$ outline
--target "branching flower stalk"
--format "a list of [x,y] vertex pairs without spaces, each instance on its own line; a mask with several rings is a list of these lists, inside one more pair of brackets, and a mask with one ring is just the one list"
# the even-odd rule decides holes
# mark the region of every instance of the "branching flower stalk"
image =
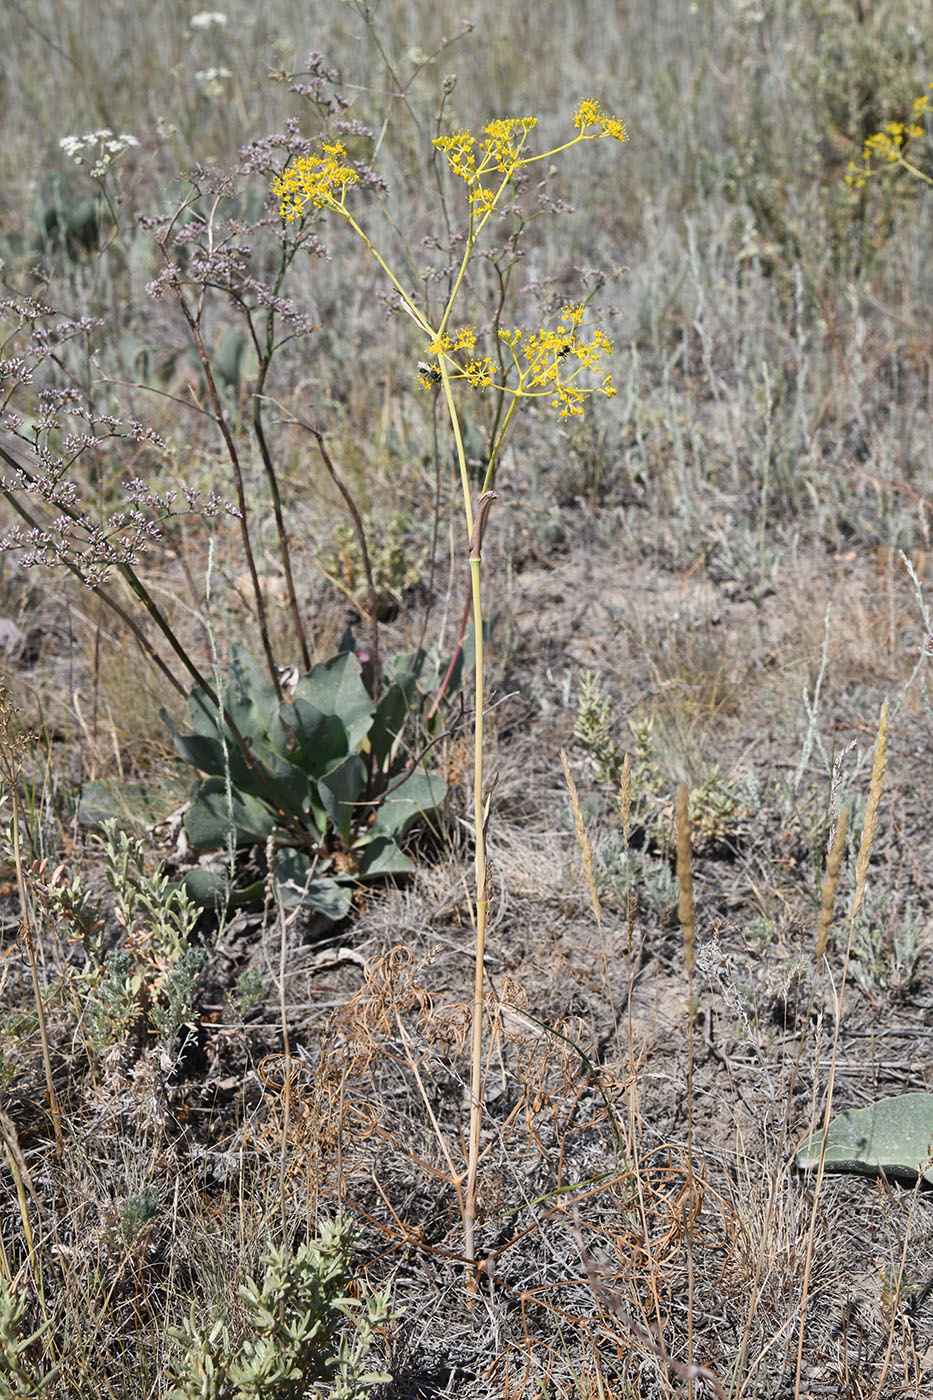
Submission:
[[[274,779],[256,758],[227,706],[185,648],[128,557],[113,553],[98,563],[98,572],[92,573],[80,567],[63,546],[56,553],[57,560],[98,597],[124,622],[147,657],[180,694],[185,695],[184,686],[171,671],[138,624],[116,598],[102,586],[108,568],[118,573],[133,596],[161,634],[194,682],[217,709],[250,772],[254,774],[268,798],[300,844],[306,844],[308,834],[284,809]],[[48,534],[9,485],[0,484],[0,491],[20,516],[39,534]],[[35,476],[0,445],[0,459],[14,468],[19,479],[27,487],[35,483]],[[83,527],[87,521],[81,514],[64,500],[56,499],[55,503],[63,518],[75,526]]]
[[[204,345],[201,333],[201,323],[204,306],[204,293],[199,296],[194,309],[190,307],[179,282],[172,280],[171,287],[188,327],[202,367],[214,417],[226,448],[235,484],[242,547],[250,578],[257,620],[269,674],[278,698],[282,698],[281,685],[272,650],[265,600],[259,579],[250,532],[248,505],[239,454],[230,428],[221,406],[211,362]],[[166,267],[173,267],[167,244],[175,222],[187,208],[183,204],[177,212],[175,218],[157,239]],[[219,200],[218,195],[215,199],[214,210]]]
[[[419,362],[420,382],[425,389],[440,387],[447,408],[462,488],[465,537],[468,544],[475,643],[474,696],[474,822],[476,909],[475,977],[471,1050],[471,1115],[464,1209],[465,1253],[470,1262],[475,1259],[479,1146],[482,1115],[482,1063],[484,964],[488,903],[483,715],[484,703],[483,610],[481,588],[482,541],[494,493],[495,475],[501,447],[520,400],[543,398],[566,419],[583,413],[583,400],[591,393],[615,394],[610,375],[593,385],[589,380],[612,347],[605,333],[597,327],[588,341],[581,334],[584,306],[566,306],[555,326],[527,333],[495,323],[498,344],[496,359],[476,353],[477,332],[468,324],[454,328],[453,318],[478,241],[523,167],[546,161],[584,141],[606,137],[622,142],[627,134],[620,120],[606,115],[595,101],[583,100],[573,116],[574,137],[542,154],[532,154],[527,145],[538,118],[514,118],[491,121],[478,136],[464,129],[435,139],[432,145],[446,157],[452,175],[466,185],[467,221],[462,256],[439,321],[435,325],[394,271],[357,218],[347,201],[360,176],[339,140],[323,141],[316,151],[297,157],[283,169],[273,184],[283,218],[290,224],[319,209],[340,217],[353,229],[385,274],[423,341],[426,358]],[[491,388],[509,401],[507,411],[498,413],[482,488],[474,502],[454,385],[458,379],[479,390]]]

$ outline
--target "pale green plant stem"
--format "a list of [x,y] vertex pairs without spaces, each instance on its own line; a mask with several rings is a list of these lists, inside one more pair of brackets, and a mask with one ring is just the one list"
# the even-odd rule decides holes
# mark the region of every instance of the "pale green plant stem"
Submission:
[[[474,516],[469,476],[458,413],[444,357],[438,357],[448,415],[454,437],[463,497],[465,523],[470,543],[471,592],[473,601],[475,658],[474,671],[474,818],[476,913],[473,1014],[471,1032],[470,1125],[466,1185],[463,1200],[465,1254],[469,1262],[475,1260],[475,1230],[477,1214],[477,1180],[482,1112],[482,1060],[485,947],[488,907],[488,880],[485,844],[484,799],[484,671],[483,616],[480,580],[482,534],[488,509],[496,495],[486,490],[480,500],[478,513]],[[479,229],[471,228],[460,267],[437,333],[432,329],[368,237],[342,204],[336,206],[355,230],[401,296],[405,309],[423,332],[434,342],[443,334],[464,279]],[[504,180],[496,197],[505,186]]]
[[[475,514],[465,450],[445,352],[438,345],[446,331],[480,233],[493,214],[517,167],[552,157],[586,139],[585,127],[574,139],[555,149],[527,159],[517,158],[504,170],[499,186],[482,216],[476,222],[472,206],[463,255],[436,332],[346,206],[347,185],[342,186],[339,199],[335,195],[324,205],[343,217],[358,235],[399,294],[403,308],[434,347],[454,440],[463,496],[464,516],[469,543],[475,655],[474,676],[474,774],[473,789],[476,897],[476,923],[470,1083],[471,1107],[466,1184],[463,1207],[466,1259],[475,1260],[475,1230],[477,1215],[477,1181],[482,1113],[483,1000],[485,979],[485,946],[488,916],[488,870],[485,841],[487,816],[484,805],[484,650],[481,584],[481,547],[487,513],[496,495],[491,488],[499,451],[518,401],[522,396],[539,397],[524,388],[528,371],[522,372],[513,348],[512,355],[519,372],[518,386],[509,391],[513,398],[491,452]],[[486,160],[475,170],[475,183],[490,170]]]
[[452,429],[454,435],[463,494],[464,512],[468,537],[472,538],[474,523],[470,484],[460,423],[446,368],[442,362],[441,369],[443,380],[443,387]]
[[481,588],[481,559],[482,537],[489,508],[496,497],[494,492],[486,492],[481,499],[471,538],[470,561],[474,624],[475,666],[474,704],[474,809],[476,918],[474,992],[471,1034],[471,1109],[464,1219],[465,1257],[472,1262],[475,1258],[476,1193],[482,1111],[482,1051],[485,968],[485,947],[488,911],[488,870],[485,844],[484,775],[484,648]]
[[[470,1158],[467,1189],[467,1209],[468,1233],[472,1238],[472,1227],[475,1217],[476,1164],[474,1146],[479,1131],[484,949],[487,920],[488,901],[483,802],[484,757],[483,748],[484,736],[483,713],[484,692],[481,581],[479,556],[470,559],[475,637],[475,664],[474,785],[475,868],[476,892],[476,948],[474,994],[474,1016],[472,1030]],[[472,1258],[472,1248],[468,1248],[468,1257]]]
[[484,493],[492,488],[495,476],[495,471],[498,465],[498,456],[506,435],[510,422],[519,402],[520,395],[516,394],[511,400],[504,419],[491,451],[482,488]]
[[423,315],[370,239],[342,202],[335,201],[330,207],[340,214],[355,231],[401,297],[404,308],[423,332],[433,338],[435,334],[430,324]]
[[888,167],[869,172],[873,175],[881,174],[886,169],[893,169],[902,168],[916,178],[930,185],[933,185],[933,177],[928,175],[909,161],[902,157],[900,157]]

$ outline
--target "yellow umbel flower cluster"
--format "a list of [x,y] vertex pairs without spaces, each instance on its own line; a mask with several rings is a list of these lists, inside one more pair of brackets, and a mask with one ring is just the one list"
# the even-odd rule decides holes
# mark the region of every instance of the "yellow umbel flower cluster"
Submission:
[[485,126],[480,141],[468,130],[459,130],[449,136],[434,139],[433,145],[447,156],[451,170],[467,184],[472,210],[479,215],[490,213],[495,204],[498,191],[483,184],[483,177],[492,171],[499,172],[505,182],[528,161],[520,154],[528,134],[537,124],[537,117],[496,119]]
[[495,206],[500,190],[484,183],[484,177],[493,171],[500,175],[499,188],[518,170],[534,161],[550,158],[580,141],[608,136],[621,142],[627,139],[626,129],[621,121],[604,113],[599,103],[592,99],[584,99],[571,119],[579,134],[571,141],[542,155],[528,156],[524,154],[526,138],[537,124],[537,118],[530,117],[499,119],[488,123],[479,139],[467,130],[459,130],[448,136],[434,139],[434,147],[446,154],[452,172],[467,183],[472,213],[481,216],[490,213]]
[[359,178],[355,170],[346,163],[346,151],[341,143],[322,143],[320,153],[300,157],[278,175],[273,183],[273,192],[280,201],[280,214],[289,223],[302,215],[307,206],[342,208],[347,188],[357,183]]
[[525,144],[539,121],[534,116],[491,120],[478,136],[465,129],[434,140],[432,145],[446,156],[451,172],[466,183],[470,212],[470,225],[462,265],[440,324],[432,328],[416,299],[399,281],[346,204],[347,189],[360,182],[358,172],[348,163],[344,146],[338,142],[323,142],[317,152],[299,157],[276,177],[273,186],[283,219],[292,223],[310,209],[329,209],[341,215],[361,237],[398,292],[402,305],[428,339],[427,352],[434,359],[417,364],[422,387],[432,388],[454,380],[462,380],[481,390],[492,386],[512,400],[502,432],[520,398],[543,398],[565,418],[582,415],[585,398],[591,393],[616,394],[609,375],[595,385],[585,380],[599,374],[602,357],[610,353],[613,345],[603,331],[595,329],[588,340],[581,335],[583,306],[564,306],[556,326],[528,332],[518,328],[498,330],[501,343],[510,349],[511,366],[503,365],[502,359],[475,354],[477,333],[470,325],[448,330],[448,319],[482,226],[497,207],[511,178],[526,165],[550,159],[582,142],[606,137],[622,142],[628,138],[623,122],[606,114],[595,99],[583,99],[572,117],[575,136],[551,150],[529,155]]
[[[582,306],[564,307],[556,326],[527,333],[519,328],[498,330],[499,339],[509,347],[517,379],[498,386],[501,391],[514,398],[546,397],[563,418],[582,415],[585,397],[596,391],[610,398],[616,393],[609,375],[595,388],[578,384],[577,380],[583,370],[597,374],[603,356],[612,352],[612,341],[597,327],[588,341],[580,337],[580,327],[585,312]],[[456,332],[435,337],[428,351],[443,363],[447,380],[464,380],[477,389],[494,385],[497,367],[489,356],[470,358],[461,364],[453,358],[458,350],[473,352],[477,336],[470,326]],[[419,377],[422,387],[431,388],[441,383],[444,376],[436,365],[419,362]]]
[[883,129],[870,135],[863,144],[861,163],[850,162],[846,176],[846,183],[857,188],[863,188],[868,180],[887,169],[900,166],[927,183],[933,183],[931,179],[906,158],[912,143],[924,136],[924,127],[921,123],[922,118],[933,111],[933,82],[928,92],[915,99],[912,110],[912,120],[906,123],[898,121],[887,123]]
[[[602,356],[612,352],[612,342],[601,329],[596,327],[589,342],[581,339],[579,332],[585,309],[582,305],[563,308],[559,322],[554,328],[537,330],[527,335],[520,329],[498,331],[500,338],[511,350],[513,360],[519,371],[521,393],[532,397],[549,396],[551,407],[558,410],[562,418],[582,415],[584,400],[593,389],[580,387],[576,382],[583,369],[597,373]],[[609,398],[615,394],[611,376],[606,376],[597,390]]]
[[573,117],[573,126],[585,134],[592,127],[600,127],[600,134],[622,142],[627,139],[627,132],[623,123],[616,118],[607,116],[602,110],[599,103],[591,99],[584,99]]

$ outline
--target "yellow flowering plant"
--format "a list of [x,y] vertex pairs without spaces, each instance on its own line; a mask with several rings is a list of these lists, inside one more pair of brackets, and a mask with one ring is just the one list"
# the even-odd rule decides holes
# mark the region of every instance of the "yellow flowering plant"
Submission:
[[[272,184],[286,222],[306,221],[322,210],[340,217],[353,229],[382,269],[422,340],[417,374],[422,388],[442,390],[458,461],[463,500],[464,538],[469,554],[475,653],[474,704],[473,824],[475,848],[475,970],[471,1046],[471,1118],[466,1172],[454,1181],[463,1214],[466,1258],[474,1260],[480,1130],[482,1115],[482,1069],[484,970],[488,904],[488,874],[485,844],[488,815],[484,785],[484,671],[481,572],[482,539],[490,508],[497,496],[493,486],[502,444],[520,401],[537,400],[568,420],[580,415],[590,394],[614,395],[611,376],[603,374],[603,362],[613,346],[601,328],[584,329],[585,305],[565,304],[551,324],[529,330],[493,317],[491,353],[477,351],[481,336],[470,322],[455,327],[453,313],[468,286],[467,274],[478,245],[493,217],[502,213],[524,170],[553,159],[585,141],[604,139],[623,142],[628,138],[624,125],[592,99],[584,99],[572,115],[573,136],[551,149],[536,153],[529,143],[539,119],[530,117],[494,119],[477,134],[462,128],[432,141],[455,181],[465,186],[466,227],[440,315],[430,315],[419,296],[403,284],[354,212],[352,195],[359,177],[341,141],[322,141],[317,151],[294,158]],[[499,394],[505,409],[496,413],[482,484],[476,493],[470,478],[455,388],[462,386]]]
[[933,185],[933,176],[923,171],[912,156],[912,148],[926,133],[923,119],[933,114],[933,82],[928,91],[913,101],[911,118],[908,122],[894,121],[887,123],[883,129],[872,134],[864,141],[860,163],[850,162],[845,181],[856,188],[863,188],[869,180],[890,171],[902,169],[929,185]]

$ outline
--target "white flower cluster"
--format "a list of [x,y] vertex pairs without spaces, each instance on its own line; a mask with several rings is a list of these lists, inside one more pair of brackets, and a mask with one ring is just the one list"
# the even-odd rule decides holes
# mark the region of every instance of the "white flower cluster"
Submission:
[[191,28],[205,30],[215,26],[226,26],[228,18],[225,13],[213,11],[203,11],[192,16],[189,22]]
[[224,91],[224,82],[233,76],[231,70],[224,67],[213,67],[197,71],[194,76],[202,95],[207,98],[216,98],[222,95]]
[[79,166],[85,165],[89,160],[95,161],[90,169],[90,176],[95,179],[102,179],[106,175],[114,160],[126,150],[139,145],[137,138],[130,134],[115,135],[111,130],[106,128],[81,136],[68,136],[61,139],[59,143],[61,149]]

